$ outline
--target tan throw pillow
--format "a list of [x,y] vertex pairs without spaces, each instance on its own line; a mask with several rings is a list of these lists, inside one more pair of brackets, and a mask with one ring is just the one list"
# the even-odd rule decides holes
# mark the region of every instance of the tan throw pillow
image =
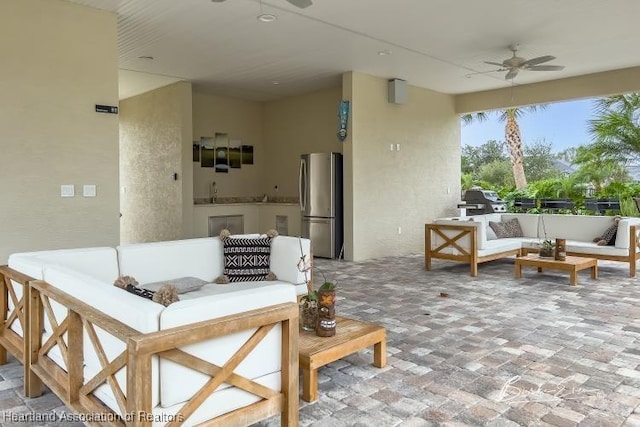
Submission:
[[497,222],[489,221],[489,225],[493,230],[498,238],[524,237],[517,217],[510,220],[503,222]]

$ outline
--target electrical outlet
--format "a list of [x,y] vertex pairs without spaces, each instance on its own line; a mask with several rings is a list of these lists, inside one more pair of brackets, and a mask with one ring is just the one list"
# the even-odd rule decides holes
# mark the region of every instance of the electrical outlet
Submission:
[[397,233],[398,231],[398,235],[401,235],[402,234],[402,230],[401,226],[398,226]]
[[397,143],[396,146],[396,151],[400,151],[400,147],[401,147],[400,143]]
[[394,151],[394,145],[392,142],[390,145],[390,151]]
[[83,197],[96,197],[96,185],[83,185]]
[[72,185],[62,185],[60,186],[61,192],[61,197],[74,197],[75,195],[75,189],[74,185],[70,184]]

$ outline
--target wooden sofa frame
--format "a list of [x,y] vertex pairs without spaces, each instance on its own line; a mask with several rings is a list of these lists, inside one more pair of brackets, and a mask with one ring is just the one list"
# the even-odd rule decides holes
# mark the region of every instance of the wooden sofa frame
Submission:
[[[151,402],[151,361],[153,356],[167,359],[209,376],[210,380],[192,397],[174,417],[167,417],[165,426],[179,426],[223,383],[231,384],[260,398],[258,402],[208,420],[200,425],[246,426],[277,414],[281,414],[281,426],[298,426],[298,308],[296,303],[284,303],[265,308],[145,334],[139,332],[45,282],[31,279],[3,265],[0,272],[4,277],[2,291],[3,322],[0,332],[0,362],[5,363],[7,349],[25,365],[24,387],[27,398],[40,396],[43,383],[53,391],[69,408],[84,416],[83,420],[87,425],[114,426],[151,426],[153,420]],[[281,392],[277,392],[250,379],[237,375],[233,371],[278,323],[282,326]],[[182,351],[181,347],[241,331],[258,328],[255,332],[223,366],[218,366]],[[92,378],[83,378],[83,340],[86,332],[102,366],[102,370]],[[108,361],[96,331],[97,326],[126,344],[126,349],[112,361]],[[120,417],[90,393],[105,382],[110,387],[125,418]],[[69,309],[66,318],[59,323],[55,318],[51,306],[51,299]],[[67,366],[67,372],[47,356],[47,352],[57,345]],[[29,334],[28,331],[42,331],[46,315],[53,329],[53,335],[42,343],[42,334]],[[8,320],[20,318],[25,340],[7,328]],[[115,373],[127,366],[126,397],[115,378]],[[25,296],[19,301],[15,296],[10,279],[25,283]],[[8,314],[7,295],[13,299],[16,309]]]
[[[529,248],[506,251],[478,258],[477,251],[477,227],[463,224],[459,225],[428,223],[425,227],[425,266],[427,270],[431,269],[431,259],[443,259],[468,263],[471,267],[471,276],[477,277],[477,264],[514,255],[521,256],[531,252],[537,252],[537,249]],[[638,236],[639,226],[631,225],[629,231],[629,256],[616,256],[593,253],[583,253],[567,252],[568,255],[614,261],[625,262],[629,264],[630,277],[635,277],[636,273],[637,262],[640,258],[640,236]],[[444,241],[440,246],[431,249],[432,233],[441,237]],[[470,249],[465,249],[457,242],[466,236],[470,236]],[[460,254],[456,255],[443,252],[454,247]],[[445,230],[458,232],[454,236],[448,237],[444,232]]]
[[[27,302],[25,298],[29,284],[34,279],[12,269],[7,266],[0,266],[0,365],[7,363],[7,351],[11,354],[26,367],[25,356],[27,353],[25,340],[15,332],[9,328],[17,321],[21,328],[25,337],[28,332],[27,311],[25,305]],[[12,280],[22,285],[23,293],[20,298],[17,297],[15,287]],[[13,309],[9,312],[9,301],[13,302]]]
[[[431,270],[431,263],[432,259],[443,259],[462,262],[470,264],[472,277],[476,277],[478,270],[478,264],[514,255],[521,256],[521,249],[510,250],[481,257],[478,256],[477,250],[478,244],[477,227],[470,225],[454,225],[429,223],[425,225],[425,266],[427,270]],[[431,249],[431,242],[432,232],[440,237],[445,241],[435,249]],[[466,237],[467,235],[470,239],[470,249],[466,249],[457,242]],[[460,254],[450,254],[442,251],[452,248],[456,249]],[[452,230],[458,233],[450,237],[443,232]]]

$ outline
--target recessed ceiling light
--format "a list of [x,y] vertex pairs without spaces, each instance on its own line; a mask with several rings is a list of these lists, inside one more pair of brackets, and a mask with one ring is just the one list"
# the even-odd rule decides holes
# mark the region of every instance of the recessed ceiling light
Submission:
[[272,84],[275,85],[279,85],[282,83],[279,81],[272,81]]
[[390,50],[381,50],[383,51],[378,51],[378,55],[383,56],[387,56],[392,54],[392,51]]
[[155,58],[152,56],[148,56],[144,55],[146,56],[140,56],[137,58],[144,60],[152,60]]
[[268,23],[273,22],[277,20],[277,16],[273,14],[265,13],[258,15],[257,18],[260,22]]

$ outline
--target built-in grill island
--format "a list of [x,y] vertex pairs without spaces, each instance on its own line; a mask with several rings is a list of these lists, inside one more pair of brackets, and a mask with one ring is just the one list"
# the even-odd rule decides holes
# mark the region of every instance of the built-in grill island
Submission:
[[478,215],[490,213],[502,213],[507,211],[505,202],[499,198],[496,192],[490,190],[478,189],[472,189],[466,190],[464,198],[465,204],[458,205],[458,207],[466,209],[466,215]]

